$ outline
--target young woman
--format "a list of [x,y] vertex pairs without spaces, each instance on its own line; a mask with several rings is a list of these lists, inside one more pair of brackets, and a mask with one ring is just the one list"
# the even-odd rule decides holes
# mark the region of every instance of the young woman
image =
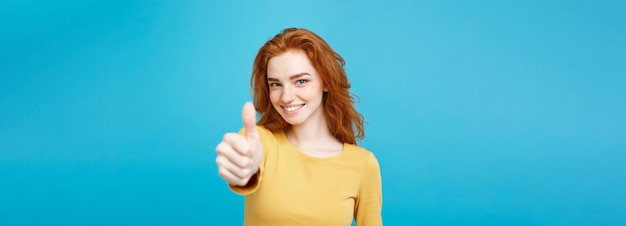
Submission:
[[[305,29],[288,28],[284,30],[263,45],[255,58],[251,81],[253,92],[254,106],[250,103],[245,104],[242,111],[244,128],[238,133],[226,133],[216,148],[219,174],[236,194],[245,195],[244,225],[351,225],[354,218],[356,225],[381,225],[382,194],[381,177],[378,161],[372,153],[358,146],[355,140],[364,138],[363,117],[355,109],[353,99],[349,91],[350,85],[343,67],[346,62],[321,37]],[[261,118],[256,123],[256,110]]]

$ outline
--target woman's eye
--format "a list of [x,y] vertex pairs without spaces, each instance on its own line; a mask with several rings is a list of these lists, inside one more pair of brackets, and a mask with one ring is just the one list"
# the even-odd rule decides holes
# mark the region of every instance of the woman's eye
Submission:
[[296,83],[297,84],[301,85],[306,83],[307,81],[303,79],[299,79],[301,80],[297,80]]
[[270,83],[269,86],[272,87],[276,87],[280,86],[280,83]]

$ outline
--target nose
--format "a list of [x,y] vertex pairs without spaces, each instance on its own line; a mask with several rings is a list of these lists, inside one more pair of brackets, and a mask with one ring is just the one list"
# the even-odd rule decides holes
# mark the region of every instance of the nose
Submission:
[[287,85],[283,87],[283,88],[281,96],[281,101],[284,103],[291,103],[295,98],[295,91],[294,87],[288,86]]

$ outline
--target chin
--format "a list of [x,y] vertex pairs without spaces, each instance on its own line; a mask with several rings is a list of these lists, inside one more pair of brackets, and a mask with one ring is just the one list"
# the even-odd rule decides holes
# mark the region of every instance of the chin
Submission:
[[292,125],[297,125],[303,123],[303,120],[297,119],[287,119],[284,117],[283,116],[283,120],[285,120],[288,124],[294,126]]
[[301,121],[291,120],[284,120],[288,123],[287,124],[291,125],[291,126],[300,124],[302,123]]

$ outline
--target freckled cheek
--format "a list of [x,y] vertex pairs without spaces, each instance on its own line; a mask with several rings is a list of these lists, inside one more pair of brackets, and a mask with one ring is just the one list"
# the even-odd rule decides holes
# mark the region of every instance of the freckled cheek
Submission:
[[280,93],[276,91],[270,91],[269,94],[270,100],[272,104],[273,105],[278,103],[280,99]]

